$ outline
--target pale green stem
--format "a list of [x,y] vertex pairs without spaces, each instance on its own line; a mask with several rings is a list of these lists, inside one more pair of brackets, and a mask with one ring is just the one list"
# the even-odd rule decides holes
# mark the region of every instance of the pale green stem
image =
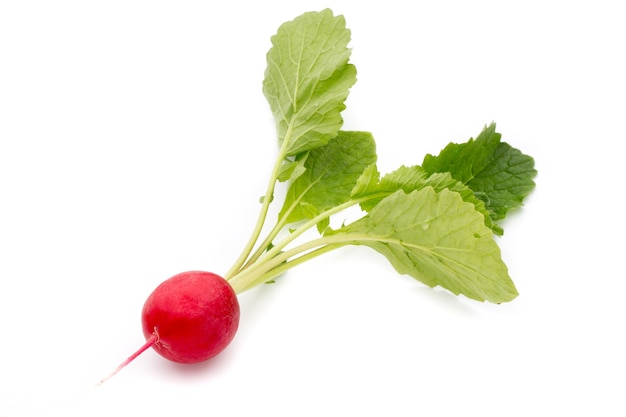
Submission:
[[[279,267],[280,264],[286,262],[292,257],[298,255],[303,252],[326,245],[330,245],[334,246],[328,250],[345,245],[345,238],[337,237],[324,237],[305,243],[290,250],[283,252],[286,247],[293,242],[304,233],[315,226],[321,221],[329,217],[350,207],[376,197],[378,195],[371,195],[359,199],[351,200],[330,209],[309,220],[297,228],[271,249],[262,254],[252,263],[248,263],[245,268],[241,268],[234,274],[228,277],[230,284],[239,292],[265,282],[281,272],[274,273],[273,269]],[[292,265],[296,260],[287,263],[292,266],[286,268],[280,267],[283,272],[291,267],[296,265],[310,258],[305,255],[297,259],[303,259]],[[318,254],[327,252],[320,249]]]
[[296,208],[298,204],[301,200],[306,192],[313,185],[310,185],[303,193],[289,208],[278,220],[276,224],[269,233],[265,240],[260,244],[255,252],[250,256],[245,264],[239,269],[241,270],[245,269],[257,260],[270,245],[275,237],[277,236],[287,223],[287,220],[292,211]]
[[260,275],[246,285],[240,284],[237,287],[236,293],[240,293],[250,289],[260,284],[265,283],[282,274],[288,270],[305,262],[323,254],[344,246],[346,245],[340,243],[336,244],[328,244],[312,251],[306,253],[290,261],[283,262],[277,266]]
[[263,255],[262,259],[272,258],[282,251],[284,248],[295,240],[308,230],[315,226],[320,222],[331,216],[358,204],[362,203],[368,200],[387,195],[387,193],[379,193],[356,199],[350,200],[323,212],[306,222],[297,228],[284,239],[272,247],[272,249],[268,251]]
[[278,243],[262,257],[265,258],[272,258],[282,251],[285,247],[295,240],[308,230],[316,226],[321,221],[331,216],[359,203],[361,200],[349,200],[349,201],[338,206],[332,208],[314,217],[295,229],[295,230]]
[[[232,277],[230,283],[234,290],[238,293],[251,288],[268,280],[277,275],[278,273],[265,276],[267,273],[287,262],[290,258],[310,251],[314,249],[321,249],[321,247],[329,246],[329,250],[349,243],[352,239],[347,239],[343,236],[331,236],[329,237],[322,237],[302,244],[287,251],[279,253],[266,261],[256,263]],[[295,260],[287,264],[291,265],[286,268],[280,268],[282,272],[311,258],[310,257],[301,261]],[[326,251],[317,252],[313,251],[310,253],[317,253],[317,255],[311,255],[314,257],[326,252]]]
[[[287,135],[283,141],[283,142],[269,181],[257,222],[250,238],[239,257],[231,268],[223,277],[227,279],[235,274],[242,266],[246,261],[253,249],[262,231],[273,196],[279,172],[286,154],[287,144]],[[289,130],[287,134],[291,134]]]

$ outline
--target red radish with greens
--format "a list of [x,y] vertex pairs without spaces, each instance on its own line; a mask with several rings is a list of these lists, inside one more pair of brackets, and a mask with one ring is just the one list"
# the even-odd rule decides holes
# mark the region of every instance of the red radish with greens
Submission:
[[[115,370],[113,375],[150,347],[169,360],[188,364],[205,361],[220,353],[233,339],[239,323],[239,306],[236,294],[268,282],[292,268],[325,253],[349,245],[365,245],[386,257],[397,272],[408,275],[431,287],[440,286],[457,295],[461,294],[471,299],[496,303],[511,301],[518,295],[493,236],[504,234],[499,224],[509,211],[520,207],[535,185],[534,159],[502,141],[493,124],[486,126],[476,138],[460,144],[450,143],[436,156],[427,154],[420,165],[403,166],[385,175],[378,173],[375,141],[369,132],[342,130],[342,113],[350,89],[356,81],[356,68],[350,62],[350,33],[343,18],[326,9],[320,12],[308,12],[280,26],[268,53],[263,90],[275,119],[279,150],[251,237],[232,267],[222,277],[208,272],[185,272],[162,282],[146,300],[142,314],[142,324],[146,343]],[[287,183],[287,190],[273,227],[265,228],[277,183]],[[351,220],[345,210],[360,207],[361,217]],[[303,240],[312,229],[320,235],[312,240]],[[338,225],[335,216],[341,213]]]

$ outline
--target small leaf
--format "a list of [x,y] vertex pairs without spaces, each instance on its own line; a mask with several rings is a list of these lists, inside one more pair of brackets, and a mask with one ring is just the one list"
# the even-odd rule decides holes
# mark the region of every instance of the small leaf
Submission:
[[380,177],[380,174],[375,163],[373,163],[366,168],[357,180],[356,184],[351,192],[351,197],[357,197],[366,195],[376,191]]
[[291,159],[285,159],[281,165],[277,179],[281,182],[285,182],[291,180],[295,180],[299,176],[303,174],[306,169],[304,166],[308,153],[304,152],[299,155],[295,158]]
[[364,217],[340,229],[326,233],[339,241],[368,246],[385,256],[398,272],[407,274],[431,287],[440,286],[457,295],[462,294],[472,299],[497,303],[509,301],[518,296],[490,229],[485,226],[483,216],[475,210],[473,205],[463,201],[459,193],[445,189],[438,192],[429,186],[407,194],[400,190],[383,199]]

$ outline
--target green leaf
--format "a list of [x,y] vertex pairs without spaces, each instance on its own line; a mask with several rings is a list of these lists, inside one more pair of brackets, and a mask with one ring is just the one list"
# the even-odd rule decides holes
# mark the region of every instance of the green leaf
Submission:
[[371,168],[363,173],[352,192],[352,198],[372,197],[360,203],[362,210],[369,211],[383,199],[396,191],[401,190],[407,193],[429,186],[433,187],[437,192],[446,189],[458,192],[465,201],[473,204],[476,210],[483,214],[486,226],[492,229],[494,233],[501,234],[501,229],[493,224],[483,202],[477,198],[471,189],[455,179],[448,173],[436,173],[429,175],[421,166],[402,167],[386,175],[378,181],[378,172]]
[[407,274],[431,287],[440,286],[457,295],[462,294],[472,299],[497,303],[509,301],[517,297],[517,292],[510,278],[491,230],[485,226],[483,216],[475,210],[473,205],[463,201],[459,193],[445,189],[438,192],[429,186],[409,193],[400,190],[383,199],[363,218],[328,234],[337,241],[369,246],[385,256],[398,272]]
[[370,194],[375,193],[380,179],[380,174],[375,163],[373,163],[366,168],[357,180],[356,184],[351,192],[351,197],[356,198]]
[[538,174],[534,167],[534,161],[532,157],[525,155],[520,151],[501,141],[501,135],[497,133],[495,124],[490,124],[475,140],[471,139],[466,143],[460,144],[450,144],[444,148],[438,156],[426,155],[422,165],[426,172],[431,174],[437,172],[448,172],[456,179],[471,188],[477,197],[483,200],[493,222],[504,219],[508,211],[521,206],[525,197],[531,192],[535,185],[533,178]]
[[272,48],[268,51],[263,91],[269,103],[276,122],[279,145],[286,145],[286,156],[292,156],[323,145],[336,136],[343,123],[341,112],[345,107],[344,103],[352,86],[356,81],[356,68],[348,62],[351,52],[347,46],[350,40],[350,31],[346,28],[343,16],[334,16],[331,10],[327,9],[320,12],[308,12],[289,22],[283,24],[272,38]]
[[285,182],[290,180],[294,180],[298,177],[303,174],[306,169],[304,163],[308,155],[306,152],[301,154],[294,158],[284,160],[279,171],[278,177],[277,179],[281,182]]
[[338,135],[324,146],[309,151],[304,165],[305,171],[290,184],[283,207],[279,215],[281,218],[287,215],[287,222],[293,222],[312,218],[320,213],[348,201],[351,196],[351,192],[359,178],[365,169],[376,161],[376,149],[374,140],[370,132],[352,132],[340,131]]

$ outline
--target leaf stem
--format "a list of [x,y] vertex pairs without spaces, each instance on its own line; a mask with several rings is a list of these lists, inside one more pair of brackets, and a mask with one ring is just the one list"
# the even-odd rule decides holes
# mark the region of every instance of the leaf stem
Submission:
[[[298,227],[291,233],[269,250],[259,256],[245,268],[239,269],[238,273],[231,275],[227,278],[237,293],[262,283],[298,264],[309,258],[303,258],[303,260],[293,264],[291,263],[296,261],[287,262],[290,258],[299,254],[331,243],[335,240],[328,237],[322,237],[302,244],[288,251],[284,251],[285,248],[308,230],[314,227],[321,221],[333,215],[368,199],[369,198],[363,198],[359,199],[351,200],[332,208],[314,217]],[[277,269],[277,272],[267,276],[268,271],[272,271],[284,262],[292,266]]]
[[[301,225],[270,249],[266,250],[269,244],[268,239],[264,242],[265,247],[260,247],[244,267],[239,266],[237,270],[226,278],[237,293],[250,289],[255,286],[263,283],[293,267],[307,260],[334,249],[350,243],[351,239],[346,240],[339,237],[323,237],[304,243],[289,250],[285,251],[286,247],[292,243],[310,229],[331,216],[370,199],[380,197],[386,193],[377,193],[350,200],[344,203],[327,210],[310,219]],[[270,235],[275,237],[284,223],[284,219],[277,224]],[[310,254],[300,255],[310,250]],[[288,260],[299,255],[296,259]]]
[[[229,281],[236,293],[240,293],[264,282],[307,260],[333,249],[337,248],[346,244],[345,239],[341,238],[337,239],[333,237],[322,237],[306,242],[287,251],[282,252],[262,262],[257,262],[252,265],[235,276]],[[290,258],[300,255],[305,252],[301,257],[289,262]]]
[[287,135],[290,135],[291,129],[289,129],[285,138],[282,143],[280,150],[273,168],[257,221],[257,222],[247,243],[239,256],[233,265],[224,276],[225,279],[232,277],[244,264],[250,255],[261,233],[266,220],[270,205],[272,201],[275,188],[281,166],[285,158],[288,145]]
[[240,283],[236,285],[235,289],[237,293],[240,293],[250,289],[260,284],[265,283],[278,276],[290,269],[316,257],[346,245],[345,243],[338,243],[334,244],[327,244],[303,254],[290,261],[283,261],[279,264],[263,273],[260,273],[245,283]]
[[241,270],[245,269],[257,260],[263,253],[272,243],[273,239],[277,236],[287,223],[287,220],[292,212],[297,206],[297,205],[301,200],[304,194],[304,193],[280,216],[275,225],[264,240],[258,247],[256,251],[250,256],[245,264],[239,269]]

